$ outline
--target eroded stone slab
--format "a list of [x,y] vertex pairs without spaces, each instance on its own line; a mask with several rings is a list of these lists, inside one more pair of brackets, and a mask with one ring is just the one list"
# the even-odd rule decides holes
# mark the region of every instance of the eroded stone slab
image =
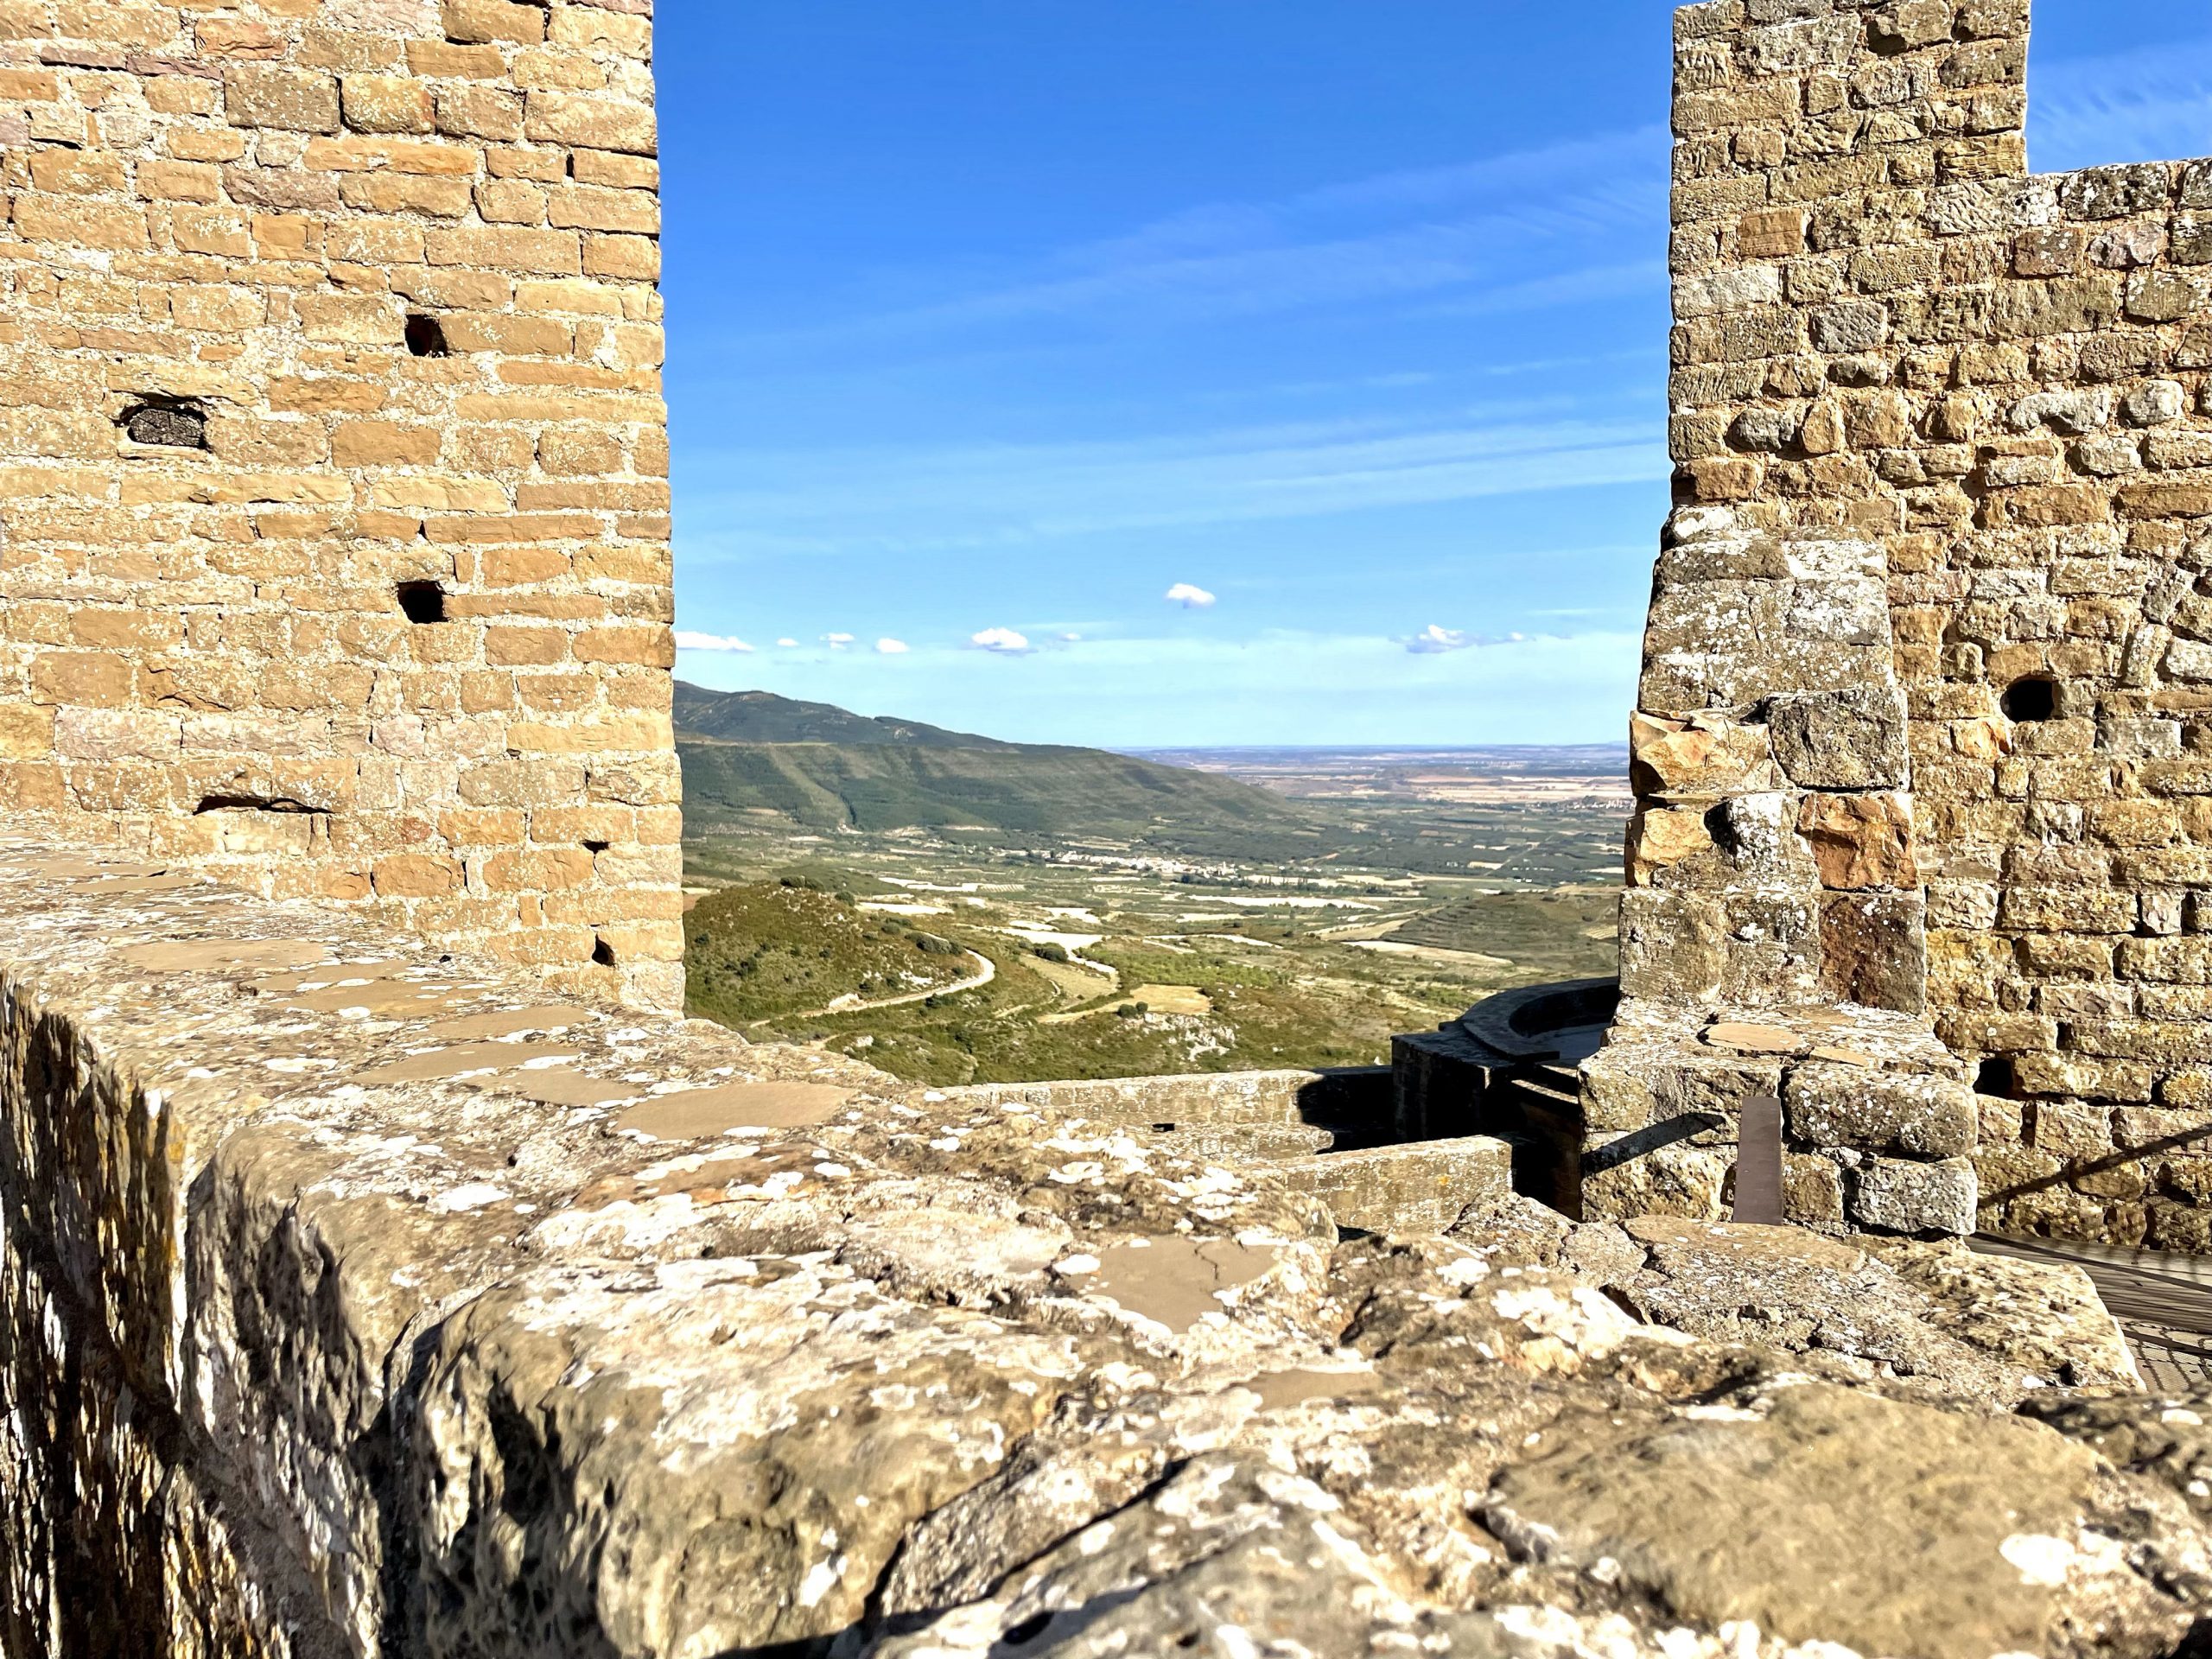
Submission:
[[825,1122],[840,1112],[853,1098],[852,1091],[830,1085],[793,1082],[733,1084],[656,1096],[626,1110],[614,1120],[615,1128],[661,1141],[694,1140],[751,1129],[801,1128]]

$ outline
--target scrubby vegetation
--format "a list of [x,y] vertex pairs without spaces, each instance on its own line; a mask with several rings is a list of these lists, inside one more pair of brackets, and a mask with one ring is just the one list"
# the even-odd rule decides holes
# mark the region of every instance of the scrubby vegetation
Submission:
[[973,964],[952,943],[905,925],[898,918],[863,913],[850,900],[800,879],[733,886],[702,899],[685,918],[690,1012],[735,1027],[826,1007],[841,997],[888,998],[957,982],[973,971]]

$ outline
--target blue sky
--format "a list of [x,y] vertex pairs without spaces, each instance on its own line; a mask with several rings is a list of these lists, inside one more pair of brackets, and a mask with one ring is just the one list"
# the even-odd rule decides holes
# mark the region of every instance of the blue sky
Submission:
[[[664,3],[658,17],[681,674],[704,685],[767,690],[1031,741],[1141,746],[1612,741],[1625,725],[1651,554],[1668,501],[1664,429],[1668,5],[1649,0],[749,0],[742,7]],[[2030,154],[2038,170],[2212,152],[2212,10],[2184,0],[2038,0]]]

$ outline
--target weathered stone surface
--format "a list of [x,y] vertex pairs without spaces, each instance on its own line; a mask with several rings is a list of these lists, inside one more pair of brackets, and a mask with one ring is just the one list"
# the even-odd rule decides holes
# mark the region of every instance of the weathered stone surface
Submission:
[[279,897],[365,906],[410,934],[488,950],[543,973],[556,988],[676,1010],[683,1002],[665,422],[658,255],[650,4],[371,0],[251,9],[72,3],[0,13],[13,175],[0,238],[10,270],[48,273],[8,290],[0,440],[9,550],[0,669],[0,820],[18,830],[35,812],[67,838],[99,839]]
[[1871,1238],[1831,1239],[1800,1229],[1755,1227],[1660,1217],[1577,1224],[1517,1197],[1464,1214],[1450,1234],[1498,1265],[1526,1264],[1573,1272],[1605,1289],[1641,1319],[1706,1339],[1743,1343],[1820,1357],[1842,1376],[1896,1382],[1927,1398],[1974,1401],[2006,1411],[2058,1387],[2133,1392],[2141,1383],[2120,1332],[2080,1269],[1978,1255],[1958,1244]]
[[1865,1228],[1910,1235],[1931,1234],[1967,1235],[1974,1231],[1977,1222],[1978,1181],[1972,1160],[1959,1157],[1936,1164],[1876,1158],[1859,1166],[1849,1180],[1848,1213],[1852,1221]]
[[1338,1226],[1379,1232],[1441,1231],[1469,1205],[1498,1198],[1511,1190],[1512,1150],[1504,1141],[1479,1135],[1291,1160],[1279,1166],[1282,1179],[1294,1188],[1320,1199]]
[[[2019,1421],[1927,1418],[1910,1407],[1816,1383],[1778,1389],[1751,1404],[1687,1421],[1673,1416],[1567,1414],[1544,1432],[1539,1455],[1500,1473],[1483,1510],[1486,1524],[1520,1552],[1561,1567],[1614,1563],[1624,1583],[1700,1625],[1745,1621],[1785,1641],[1831,1640],[1859,1651],[1973,1659],[1996,1653],[2067,1651],[2060,1606],[2078,1597],[2105,1614],[2096,1650],[2157,1654],[2171,1639],[2171,1615],[2127,1567],[2121,1514],[2099,1505],[2096,1459]],[[2108,1541],[2083,1547],[2084,1522]]]
[[1806,797],[1797,821],[1797,831],[1811,844],[1823,887],[1831,890],[1908,889],[1919,887],[1920,877],[1912,842],[1912,823],[1910,803],[1890,792],[1843,796],[1819,794]]
[[1848,690],[1827,695],[1797,695],[1777,697],[1769,705],[1768,718],[1775,753],[1790,782],[1802,787],[1837,790],[1901,789],[1908,781],[1907,723],[1902,697],[1893,691]]
[[1971,1088],[1956,1077],[1880,1072],[1859,1065],[1810,1059],[1793,1068],[1783,1094],[1791,1137],[1811,1145],[1936,1159],[1965,1156],[1974,1149],[1978,1123]]
[[[0,1473],[0,1568],[29,1647],[52,1646],[53,1594],[87,1557],[113,1565],[113,1597],[67,1603],[84,1628],[175,1630],[177,1652],[382,1653],[1068,1652],[1244,1651],[1246,1631],[1294,1633],[1313,1651],[1359,1651],[1405,1638],[1489,1647],[1539,1630],[1621,1653],[1732,1656],[1715,1610],[1770,1593],[1770,1574],[1622,1546],[1659,1599],[1623,1600],[1613,1567],[1548,1553],[1513,1519],[1541,1500],[1562,1424],[1593,1449],[1633,1424],[1654,1436],[1763,1423],[1762,1481],[1827,1476],[1840,1444],[1781,1408],[1809,1374],[1904,1415],[1881,1421],[1930,1468],[1982,1467],[1955,1503],[2012,1500],[1984,1412],[2050,1358],[2019,1334],[2076,1314],[2049,1278],[2007,1286],[1974,1260],[1915,1302],[1906,1266],[1882,1281],[1910,1342],[1861,1309],[1782,1361],[1744,1320],[1708,1343],[1634,1320],[1595,1286],[1631,1286],[1683,1325],[1722,1319],[1691,1233],[1582,1227],[1548,1248],[1592,1280],[1520,1262],[1477,1236],[1340,1243],[1320,1204],[1274,1179],[1196,1161],[1123,1126],[1044,1113],[1023,1100],[950,1100],[814,1052],[747,1046],[714,1029],[548,1002],[526,977],[382,939],[344,918],[166,874],[1,852],[1,1193],[7,1204],[9,1467]],[[2126,1499],[2137,1553],[1985,1616],[2046,1618],[2052,1654],[2076,1627],[2178,1634],[2212,1598],[2175,1570],[2208,1540],[2156,1478],[2066,1473],[2088,1452],[2025,1424],[2062,1473],[2040,1492],[2056,1535],[2077,1539]],[[1778,1617],[1831,1640],[1862,1628],[1833,1599],[1789,1591]],[[1877,1582],[1888,1558],[1847,1538],[1839,1571]],[[1979,1532],[1953,1526],[1958,1571],[1986,1577]],[[66,1481],[79,1527],[40,1529]]]
[[[1632,740],[1640,835],[1631,839],[1631,881],[1669,894],[1624,905],[1623,982],[1631,996],[1743,1007],[1827,1000],[1925,1016],[1964,1057],[2011,1071],[2022,1094],[2068,1109],[2116,1099],[2163,1108],[2208,1008],[2201,999],[2141,995],[2113,950],[2186,938],[2184,893],[2208,881],[2200,805],[2212,633],[2202,589],[2212,456],[2212,315],[2202,166],[2149,162],[2045,179],[2029,175],[2023,142],[2030,5],[1752,3],[1689,7],[1676,32],[1670,438],[1677,486],[1655,575]],[[1995,1202],[1993,1224],[2132,1241],[2144,1236],[2159,1174],[2143,1160],[2080,1154]],[[1775,782],[1810,792],[1797,810],[1818,874],[1732,866],[1724,824]],[[1718,764],[1723,734],[1764,722],[1772,766]],[[1812,904],[1812,930],[1777,926],[1792,899]],[[1718,844],[1704,849],[1676,815],[1694,807]],[[1862,1207],[1897,1214],[1878,1173]],[[2103,1033],[2117,1019],[2136,1026],[2120,1053]]]
[[[2152,1506],[2158,1565],[2183,1581],[2202,1540],[2183,1505],[2113,1474],[2082,1448],[2032,1424],[1853,1389],[1819,1353],[1789,1362],[1793,1376],[1741,1349],[1663,1346],[1541,1270],[1456,1265],[1436,1245],[1341,1249],[1326,1308],[1359,1309],[1344,1339],[1372,1365],[1379,1387],[1341,1371],[1223,1389],[1203,1412],[1078,1395],[993,1479],[925,1523],[887,1601],[922,1621],[870,1650],[897,1656],[1248,1654],[1292,1643],[1309,1652],[1586,1650],[1722,1654],[1726,1619],[1755,1617],[1769,1638],[1885,1641],[1897,1653],[1960,1654],[1999,1634],[2030,1652],[2153,1652],[2186,1624],[2190,1596],[2135,1568],[2120,1545]],[[1418,1421],[1395,1415],[1391,1389],[1417,1379],[1427,1407]],[[1507,1306],[1543,1313],[1543,1339],[1496,1322]],[[2097,1608],[2099,1635],[2074,1634],[2074,1620]]]

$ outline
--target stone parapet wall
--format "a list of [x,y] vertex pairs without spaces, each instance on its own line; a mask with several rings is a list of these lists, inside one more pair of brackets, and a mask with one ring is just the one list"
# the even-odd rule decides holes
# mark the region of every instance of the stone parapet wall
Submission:
[[[1981,1095],[1978,1162],[1986,1225],[2182,1249],[2212,1247],[2212,162],[2151,162],[2047,178],[2026,171],[2027,0],[1713,0],[1676,16],[1672,442],[1679,502],[1656,599],[1636,750],[1643,808],[1632,846],[1624,957],[1681,976],[1674,946],[1713,938],[1724,959],[1774,952],[1760,941],[1808,925],[1789,912],[1769,927],[1771,882],[1744,882],[1716,935],[1648,921],[1683,909],[1712,822],[1678,817],[1686,770],[1732,823],[1763,799],[1748,772],[1771,760],[1850,764],[1850,778],[1809,780],[1822,799],[1779,823],[1781,857],[1819,867],[1819,890],[1894,895],[1850,901],[1868,925],[1757,978],[1751,1000],[1796,1001],[1808,977],[1824,997],[1909,1009],[1923,947],[1925,1009],[1943,1041],[1974,1069]],[[1896,683],[1799,702],[1803,613],[1709,592],[1690,606],[1670,569],[1715,543],[1784,563],[1805,545],[1875,549]],[[1683,677],[1678,655],[1745,641],[1773,674]],[[1878,969],[1871,980],[1839,971],[1838,944]],[[1683,991],[1717,1000],[1694,949]],[[1741,767],[1745,779],[1711,791],[1710,769]],[[1924,945],[1913,915],[1925,886]]]
[[650,1],[398,0],[194,6],[16,0],[0,9],[0,817],[32,816],[282,896],[373,905],[417,937],[474,944],[582,988],[671,1007],[681,1002],[680,789],[669,722],[671,601]]
[[[1288,1631],[1313,1653],[1554,1651],[1669,1659],[1777,1659],[1839,1649],[2154,1659],[2212,1611],[2196,1563],[2212,1548],[2185,1496],[2191,1455],[2115,1467],[2081,1442],[2152,1446],[2176,1417],[2136,1395],[2125,1348],[2081,1274],[1892,1240],[1878,1254],[1768,1230],[1569,1229],[1511,1217],[1501,1147],[1453,1148],[1423,1198],[1455,1235],[1340,1241],[1322,1205],[1266,1174],[1185,1157],[1140,1131],[909,1087],[838,1056],[747,1045],[716,1027],[561,1001],[514,967],[397,941],[365,918],[159,869],[0,844],[0,1643],[10,1654],[375,1659],[761,1655],[930,1659],[1187,1653],[1230,1659]],[[2083,1543],[2077,1568],[2025,1576],[2008,1551],[2022,1527]],[[1742,1309],[1796,1306],[1849,1313],[1768,1321],[1746,1347]],[[1598,1283],[1682,1327],[1639,1325]]]

